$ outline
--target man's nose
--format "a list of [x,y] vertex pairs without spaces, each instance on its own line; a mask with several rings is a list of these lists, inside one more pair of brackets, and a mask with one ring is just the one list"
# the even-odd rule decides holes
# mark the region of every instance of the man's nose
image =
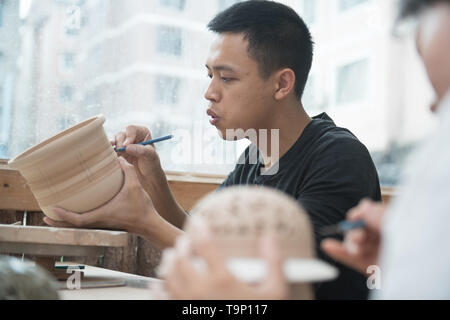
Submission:
[[208,88],[205,94],[205,98],[209,101],[214,102],[216,103],[220,101],[220,96],[219,92],[215,86],[214,80],[212,80],[208,87]]

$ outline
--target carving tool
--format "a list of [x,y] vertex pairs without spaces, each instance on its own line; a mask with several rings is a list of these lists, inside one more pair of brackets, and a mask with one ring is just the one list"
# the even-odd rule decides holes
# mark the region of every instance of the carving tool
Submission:
[[366,228],[366,224],[365,222],[361,220],[356,220],[358,221],[344,221],[336,225],[323,227],[320,231],[321,235],[326,237],[334,235],[342,235],[349,231],[358,229],[362,229]]
[[[140,145],[144,146],[149,145],[160,142],[172,139],[175,136],[171,135],[168,135],[170,136],[167,136],[151,140],[145,142],[139,143],[136,145]],[[126,147],[125,147],[114,150],[117,152],[122,152],[126,151]]]

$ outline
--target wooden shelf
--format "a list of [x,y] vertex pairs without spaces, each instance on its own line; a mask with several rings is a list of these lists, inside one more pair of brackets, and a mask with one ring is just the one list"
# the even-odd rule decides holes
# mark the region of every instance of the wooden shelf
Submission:
[[64,228],[42,227],[0,225],[0,242],[25,243],[33,243],[55,245],[74,245],[100,247],[123,247],[127,245],[127,232],[99,230],[72,229]]
[[9,254],[30,254],[38,256],[78,256],[85,257],[102,255],[106,248],[125,248],[128,244],[128,233],[124,232],[97,230],[69,229],[59,228],[41,227],[0,225],[0,253]]

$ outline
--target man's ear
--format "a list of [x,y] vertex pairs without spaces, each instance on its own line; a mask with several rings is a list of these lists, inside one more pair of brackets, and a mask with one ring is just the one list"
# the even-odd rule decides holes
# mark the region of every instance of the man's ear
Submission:
[[275,96],[274,96],[276,100],[282,100],[286,98],[289,94],[295,90],[296,77],[294,72],[291,68],[286,68],[279,71],[275,74],[275,86],[276,84],[275,91]]

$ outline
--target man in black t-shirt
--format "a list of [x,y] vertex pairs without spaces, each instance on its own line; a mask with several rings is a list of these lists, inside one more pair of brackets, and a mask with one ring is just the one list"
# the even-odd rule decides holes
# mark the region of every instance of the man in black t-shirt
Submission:
[[[262,174],[264,166],[258,150],[253,144],[244,153],[235,169],[228,177],[220,188],[224,188],[235,185],[258,185],[275,188],[292,196],[305,208],[309,215],[315,231],[316,247],[318,251],[319,257],[333,263],[320,249],[320,244],[323,239],[318,232],[320,227],[336,224],[346,219],[346,214],[349,210],[357,205],[362,198],[368,197],[376,201],[381,201],[381,196],[378,175],[368,151],[350,131],[337,127],[331,119],[325,113],[314,118],[304,130],[301,136],[289,151],[280,159],[276,174]],[[367,297],[368,291],[365,278],[359,273],[340,264],[336,264],[340,272],[339,278],[335,281],[315,286],[316,299],[361,299]],[[251,159],[258,159],[257,164]]]
[[[308,211],[317,233],[318,228],[345,220],[345,213],[365,197],[380,200],[378,178],[370,156],[362,144],[347,130],[337,128],[324,114],[321,119],[311,119],[303,107],[302,98],[313,60],[313,42],[308,27],[293,9],[272,1],[247,1],[236,4],[216,16],[207,26],[215,35],[206,64],[206,70],[211,81],[205,95],[210,104],[207,113],[222,138],[229,140],[247,139],[258,148],[260,161],[255,165],[239,165],[223,185],[248,184],[259,184],[276,188],[294,196]],[[46,217],[45,222],[54,226],[69,226],[123,229],[139,235],[162,248],[173,247],[178,236],[183,235],[182,228],[188,215],[173,197],[158,156],[153,146],[141,146],[135,144],[152,139],[150,131],[144,127],[129,126],[125,132],[116,135],[115,144],[118,148],[126,147],[126,152],[119,154],[127,160],[119,159],[125,174],[125,185],[121,192],[104,207],[81,215],[61,210],[54,211],[65,223],[57,222]],[[318,298],[366,298],[365,279],[342,268],[340,280],[318,287],[316,291]]]

